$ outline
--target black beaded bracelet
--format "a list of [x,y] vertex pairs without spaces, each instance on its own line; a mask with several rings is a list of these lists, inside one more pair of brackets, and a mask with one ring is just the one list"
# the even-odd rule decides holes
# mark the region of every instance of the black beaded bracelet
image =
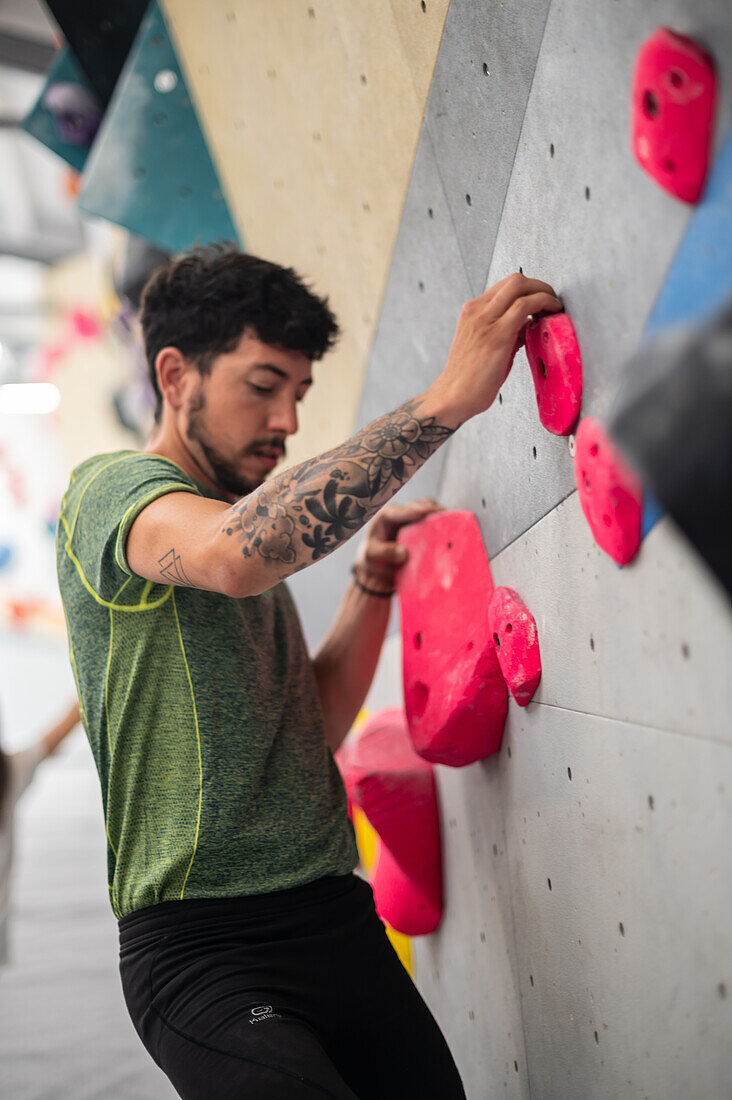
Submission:
[[379,598],[390,598],[395,594],[395,589],[385,592],[372,589],[364,585],[360,580],[358,576],[356,566],[352,565],[351,571],[354,582],[359,589],[366,594],[372,596]]

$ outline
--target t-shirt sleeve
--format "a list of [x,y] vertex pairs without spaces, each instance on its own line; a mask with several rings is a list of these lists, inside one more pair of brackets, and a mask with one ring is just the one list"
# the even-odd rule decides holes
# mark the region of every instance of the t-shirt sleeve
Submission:
[[125,551],[126,539],[136,518],[145,507],[159,497],[171,492],[191,492],[201,495],[198,487],[181,469],[162,457],[137,453],[113,456],[76,485],[69,507],[64,508],[67,550],[86,586],[105,602],[114,600],[123,584],[134,576],[128,564]]

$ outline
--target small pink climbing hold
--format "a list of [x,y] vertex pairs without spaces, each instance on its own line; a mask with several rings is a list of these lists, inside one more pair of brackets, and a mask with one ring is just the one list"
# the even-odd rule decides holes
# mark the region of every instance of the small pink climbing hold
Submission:
[[489,565],[477,520],[471,512],[448,511],[430,515],[419,523],[402,528],[398,541],[409,549],[409,559],[400,571],[397,585],[400,602],[405,706],[411,737],[417,752],[428,761],[459,767],[490,756],[500,748],[507,709],[507,693],[487,623],[487,606],[494,588]]
[[621,566],[632,560],[640,546],[642,510],[642,486],[637,476],[620,455],[608,437],[600,421],[589,416],[580,422],[575,438],[574,472],[581,506],[598,546]]
[[683,201],[693,203],[700,199],[707,174],[712,138],[716,93],[715,61],[692,39],[678,34],[667,28],[658,28],[643,45],[637,57],[633,83],[632,104],[632,143],[635,156],[642,168],[664,189]]
[[392,708],[378,712],[369,719],[358,737],[344,745],[337,757],[350,800],[361,808],[379,837],[380,842],[371,880],[378,915],[395,930],[411,936],[429,934],[437,928],[442,916],[442,875],[439,812],[433,767],[416,754],[410,740],[404,711]]
[[535,692],[541,677],[541,662],[537,629],[534,617],[514,590],[503,586],[495,589],[490,604],[488,614],[489,629],[493,638],[502,674],[513,697],[518,705],[524,707],[529,703]]
[[582,364],[580,351],[572,320],[564,313],[543,316],[529,325],[526,330],[526,351],[534,382],[540,421],[545,428],[556,435],[566,435],[570,433],[580,413],[582,394]]

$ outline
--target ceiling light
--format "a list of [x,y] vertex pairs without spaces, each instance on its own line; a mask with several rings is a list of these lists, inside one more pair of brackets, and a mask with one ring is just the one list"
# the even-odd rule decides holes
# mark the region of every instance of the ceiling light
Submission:
[[13,383],[0,386],[0,414],[47,414],[53,412],[58,407],[60,400],[60,394],[58,389],[53,383]]

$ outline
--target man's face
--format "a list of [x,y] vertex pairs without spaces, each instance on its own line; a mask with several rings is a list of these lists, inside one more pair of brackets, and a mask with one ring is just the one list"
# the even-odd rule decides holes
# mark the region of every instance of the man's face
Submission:
[[244,335],[235,350],[218,356],[214,361],[208,374],[192,373],[184,420],[183,431],[190,453],[205,474],[230,497],[243,496],[257,488],[285,454],[285,439],[298,430],[297,407],[312,383],[310,362],[305,355],[262,343],[256,337]]

